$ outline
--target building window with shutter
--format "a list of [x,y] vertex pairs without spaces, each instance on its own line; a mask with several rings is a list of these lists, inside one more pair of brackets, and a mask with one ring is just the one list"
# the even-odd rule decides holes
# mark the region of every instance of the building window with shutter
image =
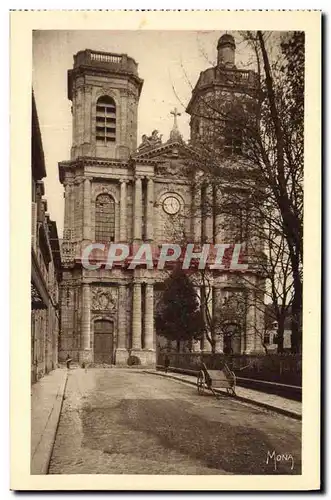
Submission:
[[110,143],[114,143],[116,140],[116,106],[115,102],[111,97],[107,96],[103,96],[98,99],[96,106],[96,143],[100,145],[104,145],[106,146]]
[[107,194],[102,194],[97,197],[96,202],[95,217],[96,237],[96,241],[101,242],[113,242],[115,237],[115,203],[113,198]]

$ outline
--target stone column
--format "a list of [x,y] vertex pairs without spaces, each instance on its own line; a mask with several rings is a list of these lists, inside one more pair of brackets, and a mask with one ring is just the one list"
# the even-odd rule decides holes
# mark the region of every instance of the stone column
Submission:
[[65,229],[72,230],[73,226],[72,225],[73,213],[72,186],[69,182],[65,187],[65,218],[64,222],[65,226]]
[[[84,111],[83,102],[84,100],[83,87],[81,86],[76,89],[76,107],[75,114],[76,112],[76,117],[75,126],[76,124],[75,133],[76,131],[75,140],[75,145],[80,147],[83,142],[84,136],[83,138],[84,128]],[[76,149],[75,151],[75,156],[76,154]]]
[[192,205],[192,234],[194,243],[201,243],[201,235],[202,237],[201,230],[201,188],[199,184],[195,184],[193,188]]
[[154,350],[154,293],[152,284],[147,284],[145,291],[145,320],[144,345],[145,349],[150,350]]
[[[217,325],[217,321],[220,316],[220,310],[222,303],[222,289],[219,287],[214,287],[213,292],[213,314],[215,318],[216,316],[216,323]],[[215,348],[215,352],[222,353],[223,351],[224,340],[222,335],[220,335],[220,327],[216,327],[215,330],[214,334]]]
[[120,241],[122,242],[126,242],[127,240],[127,181],[125,180],[121,180],[120,183]]
[[90,144],[91,139],[91,106],[92,86],[90,85],[85,85],[84,92],[84,143]]
[[126,285],[120,284],[118,287],[118,291],[119,295],[118,300],[118,323],[117,344],[118,349],[126,349],[127,345],[126,344],[126,320],[127,316],[126,311]]
[[[192,343],[191,346],[192,352],[200,352],[201,350],[201,341],[192,339]],[[200,304],[201,298],[201,290],[200,286],[195,286],[194,289],[199,302]]]
[[81,340],[82,338],[80,357],[80,361],[90,361],[91,350],[90,347],[90,331],[91,315],[90,308],[91,310],[90,289],[90,285],[87,283],[82,283],[82,308],[81,331]]
[[203,219],[203,230],[204,242],[209,243],[213,243],[213,189],[211,185],[205,186],[204,195],[205,207],[206,213]]
[[65,198],[64,217],[64,228],[65,230],[71,228],[69,227],[70,223],[69,217],[70,205],[70,200],[69,195],[70,197],[70,191],[69,184],[67,183],[64,184],[65,189],[64,198]]
[[221,243],[229,243],[225,241],[223,241],[224,236],[223,233],[223,219],[221,213],[220,215],[221,207],[221,194],[219,188],[216,188],[215,197],[215,208],[216,212],[215,219],[215,242],[216,244]]
[[72,114],[72,147],[73,149],[76,145],[76,97],[77,93],[75,89],[73,92],[72,99],[71,116]]
[[71,210],[72,222],[72,229],[73,239],[76,240],[81,238],[82,221],[83,213],[77,209],[80,201],[80,183],[76,179],[72,187],[72,206]]
[[118,313],[117,336],[116,363],[116,365],[127,365],[128,354],[127,347],[128,349],[127,342],[127,288],[125,284],[119,284],[118,289]]
[[150,241],[152,241],[154,236],[153,233],[153,229],[154,201],[154,182],[152,178],[148,178],[147,181],[147,203],[146,212],[147,216],[146,227],[146,239]]
[[83,210],[84,210],[83,221],[84,226],[83,227],[83,239],[86,240],[90,240],[91,238],[91,183],[90,179],[86,178],[84,181],[84,189]]
[[[202,299],[203,303],[202,305],[204,312],[205,315],[206,313],[206,301],[208,302],[207,305],[208,310],[211,317],[212,319],[213,311],[213,287],[211,286],[210,292],[208,299],[203,291]],[[201,341],[201,350],[204,352],[212,352],[212,347],[205,334],[202,340]]]
[[71,238],[75,238],[75,232],[76,234],[75,227],[75,185],[73,184],[69,184],[68,189],[69,205],[69,209],[68,216],[69,222],[68,226],[70,230]]
[[134,220],[134,240],[142,240],[142,180],[139,175],[135,180],[135,184],[134,207],[134,212],[133,216]]
[[133,297],[132,320],[132,350],[141,350],[141,345],[142,323],[142,319],[141,296],[142,298],[141,291],[141,283],[133,283]]

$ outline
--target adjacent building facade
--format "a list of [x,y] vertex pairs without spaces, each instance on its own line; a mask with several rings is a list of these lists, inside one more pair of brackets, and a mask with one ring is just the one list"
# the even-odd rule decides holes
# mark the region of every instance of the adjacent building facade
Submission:
[[[59,177],[65,191],[65,211],[62,250],[63,278],[61,286],[61,342],[59,346],[59,359],[63,361],[68,354],[78,362],[100,363],[126,365],[130,356],[135,355],[143,365],[155,364],[157,345],[154,318],[158,302],[162,296],[162,287],[168,271],[147,268],[143,266],[130,269],[125,264],[109,269],[104,265],[88,269],[82,264],[82,254],[88,245],[95,242],[108,245],[113,242],[134,245],[149,243],[156,247],[163,243],[192,242],[196,244],[225,242],[225,235],[219,233],[216,213],[203,211],[207,198],[212,205],[217,194],[212,186],[205,185],[202,181],[203,175],[195,165],[197,136],[205,128],[196,110],[206,91],[214,93],[222,88],[231,93],[228,84],[222,83],[222,75],[230,71],[246,82],[246,72],[237,70],[228,58],[234,58],[234,41],[221,38],[218,48],[219,54],[218,66],[201,74],[187,111],[192,115],[190,144],[183,141],[177,125],[177,110],[172,111],[174,124],[167,141],[163,141],[155,129],[150,136],[144,135],[137,149],[138,103],[144,81],[138,76],[138,64],[129,56],[86,50],[77,53],[74,57],[74,67],[68,71],[68,97],[72,103],[72,147],[70,160],[59,162]],[[262,351],[261,340],[257,332],[264,316],[254,306],[247,310],[244,328],[238,337],[232,340],[232,351],[237,352]],[[215,315],[227,297],[243,285],[235,272],[225,271],[211,275],[213,291],[210,307]],[[210,352],[210,346],[204,338],[195,348]],[[218,335],[216,349],[221,353],[224,347],[224,339]],[[251,272],[251,280],[259,280],[259,276]]]
[[47,211],[47,202],[44,197],[45,193],[43,180],[46,176],[45,162],[37,112],[34,96],[32,94],[32,147],[31,170],[32,207],[31,248],[31,381],[35,382],[45,374],[57,367],[58,359],[58,341],[60,325],[59,292],[59,284],[61,280],[61,265],[60,250],[56,222],[51,220]]

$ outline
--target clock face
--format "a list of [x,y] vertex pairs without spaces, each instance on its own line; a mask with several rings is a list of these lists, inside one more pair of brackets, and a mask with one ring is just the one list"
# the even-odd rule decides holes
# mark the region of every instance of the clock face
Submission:
[[177,198],[173,197],[174,196],[170,196],[166,198],[163,203],[163,208],[165,212],[171,215],[172,215],[176,214],[179,210],[180,208],[180,204]]

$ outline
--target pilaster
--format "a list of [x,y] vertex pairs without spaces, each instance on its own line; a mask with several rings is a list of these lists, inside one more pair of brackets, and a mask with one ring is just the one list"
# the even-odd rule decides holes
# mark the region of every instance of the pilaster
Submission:
[[127,184],[128,180],[120,180],[120,242],[126,242],[127,240]]
[[153,226],[154,204],[154,182],[152,178],[148,178],[147,181],[147,203],[146,212],[147,216],[146,229],[146,238],[148,241],[152,241],[154,237],[153,230]]
[[136,351],[137,350],[141,350],[142,321],[142,315],[141,300],[142,296],[141,291],[141,283],[133,283],[133,295],[132,318],[132,350]]
[[142,241],[142,180],[141,176],[136,176],[135,181],[134,207],[133,221],[134,225],[134,241]]
[[81,342],[80,361],[92,361],[91,356],[90,339],[91,317],[91,300],[90,285],[87,283],[82,283],[82,309],[81,332]]
[[144,348],[148,350],[154,350],[154,292],[152,284],[147,284],[145,290],[145,319],[144,323],[145,328],[144,337]]
[[228,243],[223,241],[222,242],[223,236],[223,220],[221,212],[220,214],[221,208],[221,193],[219,189],[220,188],[215,188],[215,207],[216,211],[215,220],[215,244],[224,243]]
[[216,327],[214,332],[215,352],[221,353],[223,352],[224,342],[223,336],[219,325],[218,324],[220,318],[222,303],[222,289],[219,287],[213,287],[213,314],[215,318]]
[[118,319],[117,338],[116,361],[116,365],[127,365],[127,361],[129,356],[127,346],[127,313],[126,309],[127,297],[127,288],[125,284],[119,284],[118,289],[119,290],[118,297]]
[[84,184],[84,189],[83,210],[84,210],[83,221],[84,225],[83,226],[83,239],[86,240],[90,240],[91,238],[91,183],[90,179],[86,178],[85,177]]
[[201,207],[201,186],[197,183],[193,185],[192,208],[192,235],[194,243],[201,243],[201,224],[202,220]]
[[204,189],[204,193],[205,213],[203,219],[203,239],[205,243],[212,243],[213,241],[213,189],[211,185],[206,185]]

